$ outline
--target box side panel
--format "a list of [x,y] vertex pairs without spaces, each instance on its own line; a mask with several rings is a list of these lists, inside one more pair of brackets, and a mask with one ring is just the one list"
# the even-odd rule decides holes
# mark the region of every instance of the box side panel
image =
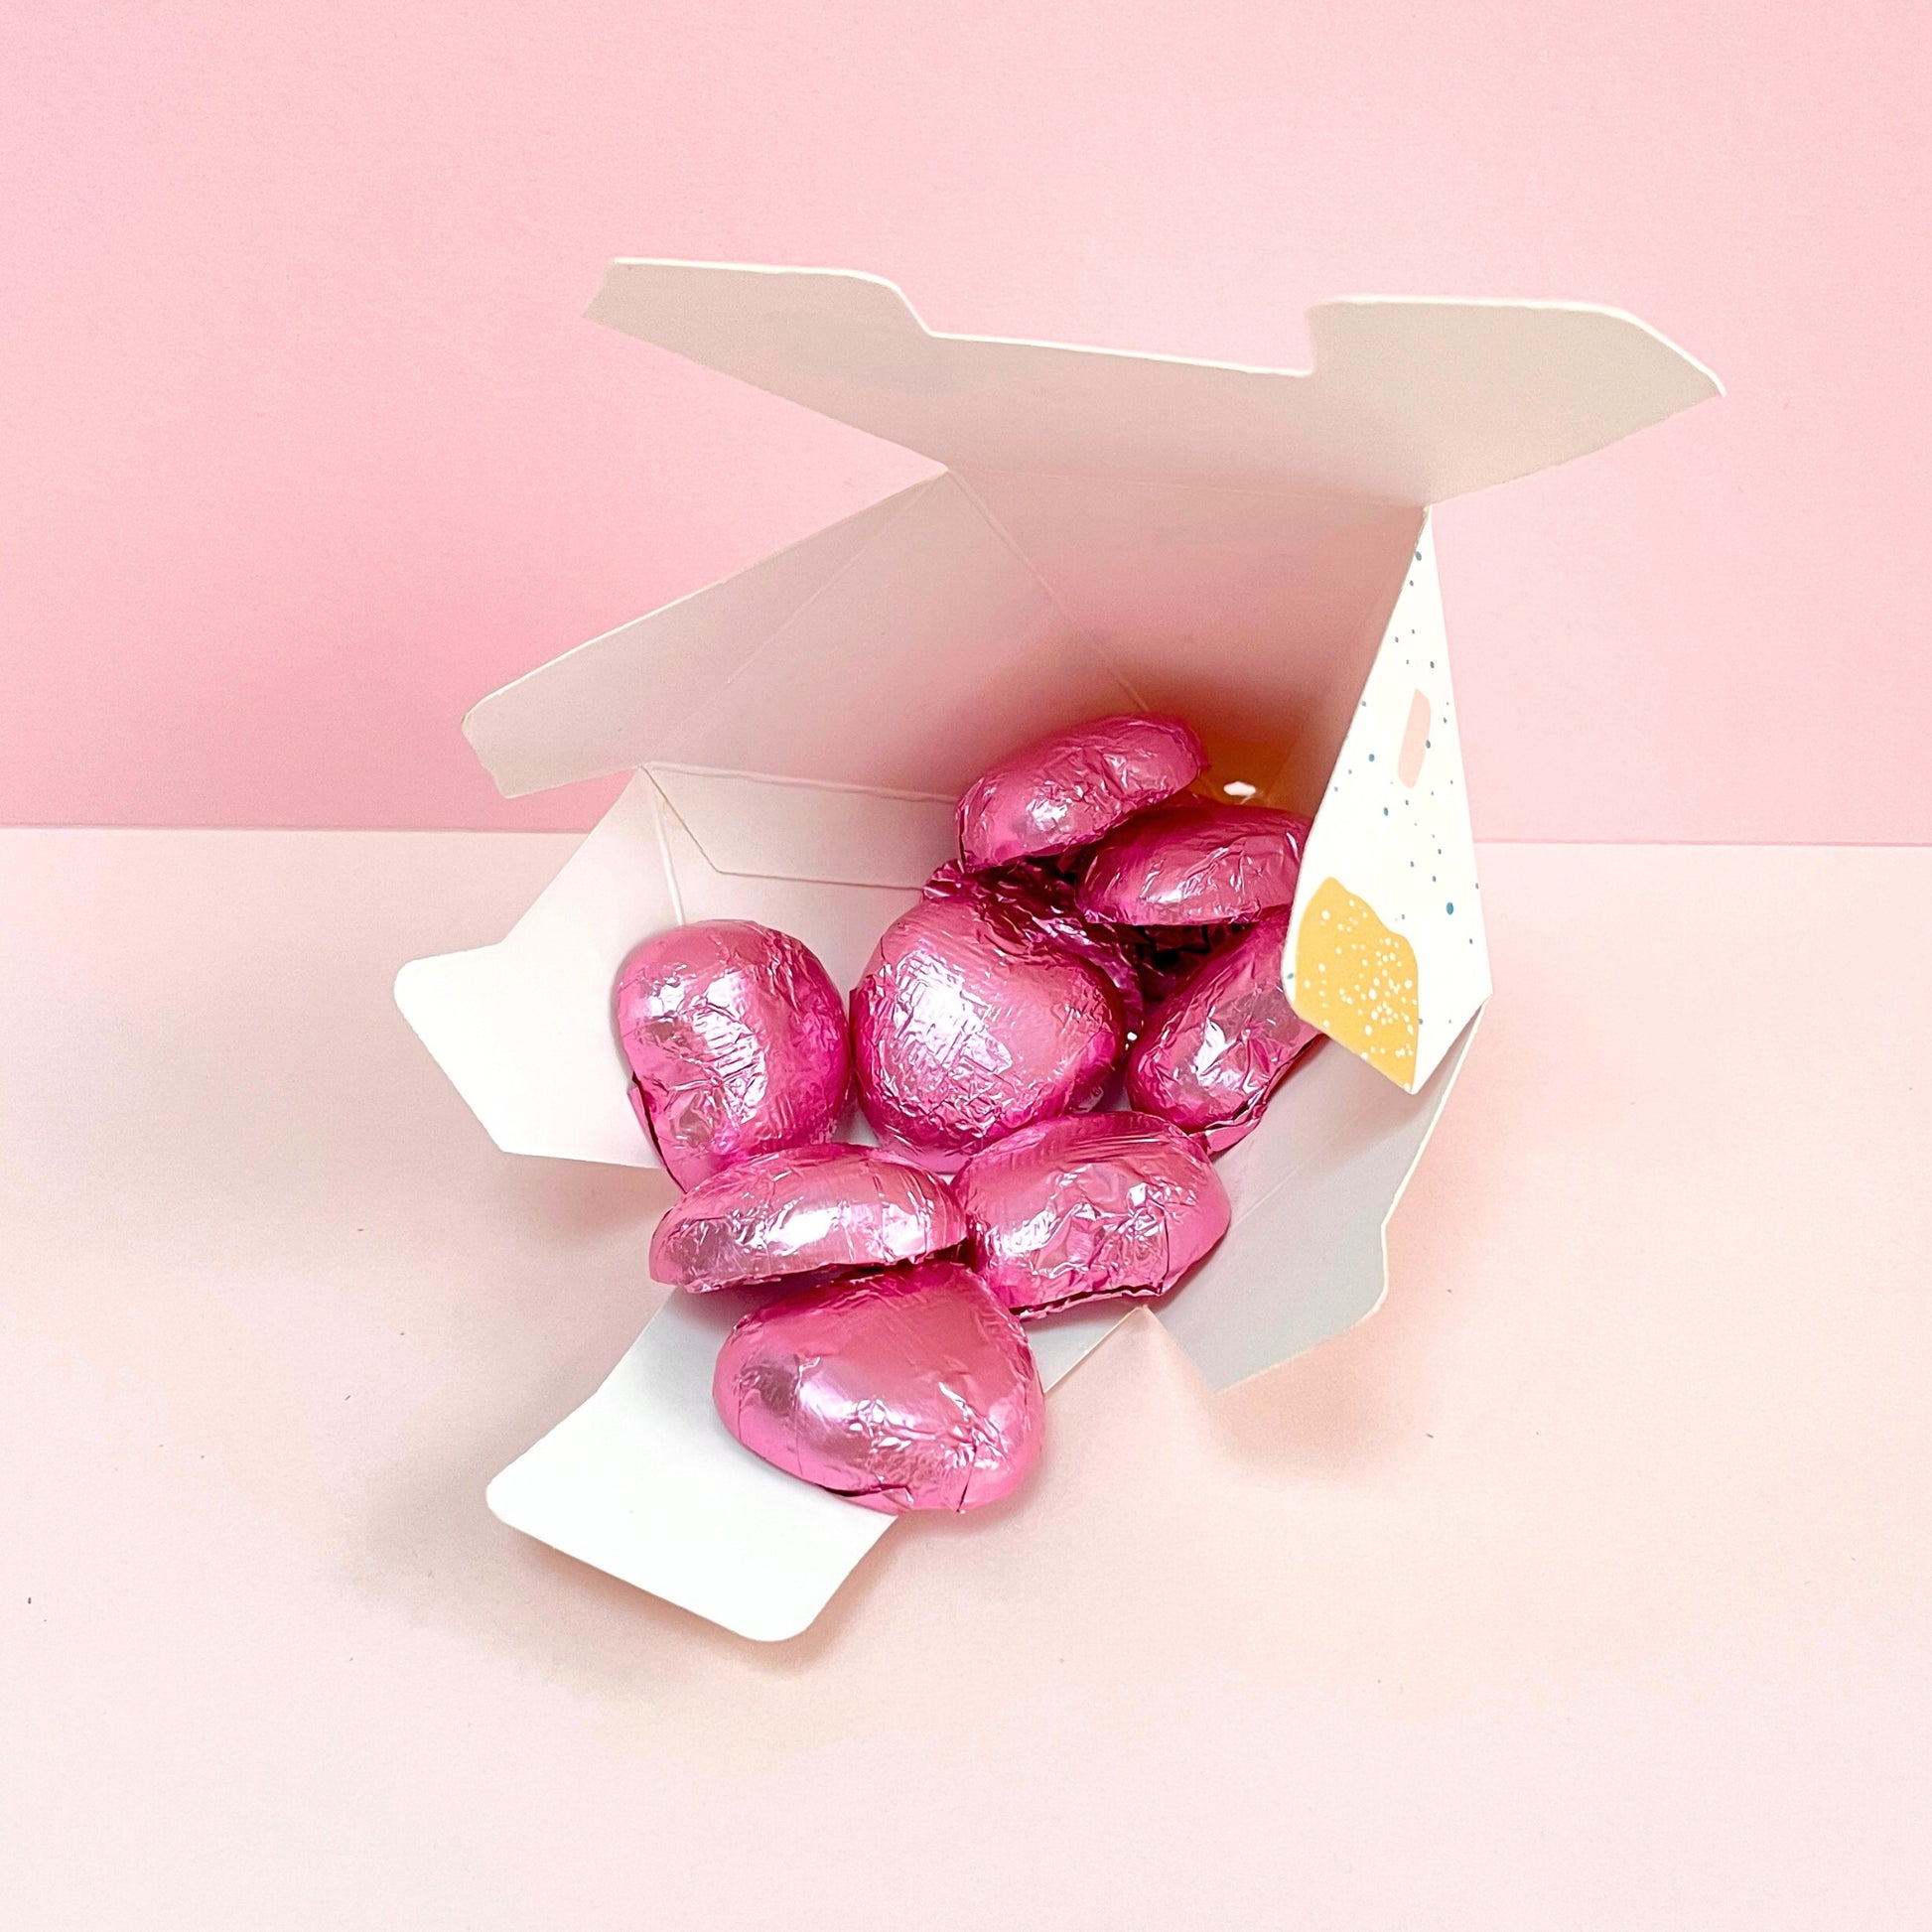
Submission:
[[953,477],[937,479],[914,503],[681,721],[655,756],[669,762],[951,799],[993,759],[1048,729],[1133,704],[1136,696],[1080,637],[1067,616]]
[[887,793],[871,788],[818,785],[736,772],[654,763],[646,767],[653,783],[715,872],[739,876],[775,876],[818,883],[917,889],[939,865],[956,856],[953,797]]
[[1010,471],[975,471],[961,477],[1095,649],[1149,705],[1185,716],[1211,751],[1210,785],[1235,783],[1311,813],[1315,808],[1422,523],[1421,512],[1399,506],[1193,485],[1106,482]]
[[1158,1312],[1212,1386],[1223,1387],[1274,1366],[1362,1320],[1378,1307],[1388,1285],[1383,1230],[1447,1099],[1476,1028],[1472,1020],[1418,1094],[1408,1095],[1361,1060],[1324,1042],[1292,1073],[1253,1135],[1217,1163],[1235,1205],[1235,1221],[1220,1250]]
[[[831,883],[812,874],[822,870],[808,851],[803,860],[814,870],[799,878],[719,871],[675,808],[664,812],[665,842],[684,920],[751,919],[794,935],[814,952],[841,993],[851,993],[883,929],[915,900],[917,881],[908,886]],[[881,830],[881,844],[902,851],[912,848],[914,836],[931,822],[917,801],[898,802],[909,831]],[[809,818],[814,787],[786,787],[799,820]],[[883,822],[896,801],[878,800],[878,818]]]
[[644,1168],[660,1165],[629,1107],[628,1076],[612,1025],[612,993],[618,966],[639,937],[680,921],[677,892],[669,871],[655,791],[642,778],[632,782],[503,941],[493,946],[410,962],[398,974],[395,993],[401,1012],[500,1150],[510,1153],[550,1156]]
[[[649,777],[640,773],[508,935],[495,946],[412,962],[397,977],[397,1001],[405,1016],[498,1146],[508,1152],[643,1167],[659,1165],[629,1106],[629,1075],[611,1020],[614,983],[622,960],[640,939],[679,922],[721,917],[754,919],[793,933],[814,950],[843,992],[855,983],[879,933],[915,896],[904,887],[722,873]],[[793,785],[783,789],[791,854],[821,873],[853,830],[853,800]],[[866,821],[882,850],[911,865],[949,831],[949,818],[935,816],[930,800],[877,798],[866,801]],[[725,813],[710,788],[705,791],[716,819]],[[725,787],[741,803],[745,780]],[[752,815],[768,817],[772,807],[760,802]]]
[[1338,493],[1419,505],[1583,455],[1718,392],[1710,373],[1631,316],[1586,305],[1363,299],[1318,307],[1309,318],[1316,364],[1309,373],[928,332],[893,284],[856,273],[663,261],[617,261],[588,311],[592,318],[959,469],[991,468]]
[[1337,758],[1307,848],[1286,956],[1285,981],[1296,1010],[1412,1093],[1421,1087],[1492,989],[1433,539],[1425,528]]
[[932,485],[925,482],[889,497],[724,580],[592,640],[479,701],[464,721],[465,734],[501,791],[509,797],[627,768],[667,754],[680,724],[862,551],[883,534]]

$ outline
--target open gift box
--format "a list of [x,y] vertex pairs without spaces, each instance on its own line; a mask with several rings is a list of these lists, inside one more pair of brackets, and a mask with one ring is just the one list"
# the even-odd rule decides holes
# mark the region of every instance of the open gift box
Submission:
[[[1491,983],[1427,505],[1587,453],[1719,392],[1709,372],[1631,317],[1586,306],[1350,299],[1311,312],[1314,367],[1305,373],[928,333],[893,285],[857,274],[626,260],[612,266],[591,317],[940,461],[945,471],[533,672],[478,704],[464,730],[507,795],[626,769],[636,773],[619,801],[502,943],[408,964],[396,982],[401,1010],[502,1150],[651,1168],[656,1155],[633,1113],[610,1004],[620,962],[641,937],[685,920],[746,917],[797,934],[849,991],[881,932],[953,850],[952,801],[986,763],[1051,729],[1112,711],[1152,709],[1186,717],[1210,749],[1205,788],[1313,815],[1283,968],[1290,1000],[1331,1040],[1298,1067],[1252,1136],[1218,1161],[1235,1215],[1221,1248],[1156,1311],[1212,1385],[1229,1385],[1329,1337],[1374,1311],[1386,1288],[1383,1230],[1466,1051]],[[749,1637],[782,1639],[806,1627],[893,1520],[778,1473],[732,1440],[710,1402],[711,1364],[746,1296],[672,1294],[599,1391],[491,1482],[488,1506],[516,1529]],[[1118,1303],[1036,1322],[1029,1332],[1049,1388],[1121,1318]]]

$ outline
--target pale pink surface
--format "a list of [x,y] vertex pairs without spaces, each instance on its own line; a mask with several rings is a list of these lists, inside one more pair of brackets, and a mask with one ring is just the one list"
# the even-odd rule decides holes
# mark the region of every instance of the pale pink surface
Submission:
[[1932,685],[1919,664],[1932,392],[1922,381],[1932,79],[1923,7],[1806,0],[1529,8],[1476,0],[1444,14],[1384,0],[1326,8],[1179,1],[646,5],[128,4],[13,8],[0,45],[0,191],[9,214],[0,366],[0,628],[25,665],[0,717],[0,821],[583,825],[604,791],[499,804],[453,725],[493,684],[881,494],[922,465],[576,319],[610,256],[625,252],[859,267],[898,279],[933,325],[1274,363],[1302,361],[1305,306],[1352,291],[1593,299],[1630,308],[1716,367],[1731,395],[1611,452],[1445,511],[1441,548],[1478,828],[1486,837],[1932,839]]
[[483,1482],[598,1382],[642,1322],[641,1256],[665,1178],[496,1154],[389,1003],[397,960],[497,935],[564,856],[561,840],[19,833],[0,838],[0,1463],[9,1473],[0,1560],[0,1917],[35,1932],[768,1926],[775,1888],[830,1871],[822,1893],[787,1890],[786,1932],[958,1931],[952,1879],[998,1880],[1002,1926],[1535,1932],[1920,1927],[1932,1919],[1932,1417],[1925,1150],[1932,1133],[1932,854],[1487,849],[1482,862],[1500,994],[1394,1227],[1390,1304],[1362,1328],[1215,1404],[1143,1316],[1052,1397],[1047,1457],[1024,1498],[963,1523],[899,1525],[801,1641],[748,1645],[540,1548],[485,1515]]

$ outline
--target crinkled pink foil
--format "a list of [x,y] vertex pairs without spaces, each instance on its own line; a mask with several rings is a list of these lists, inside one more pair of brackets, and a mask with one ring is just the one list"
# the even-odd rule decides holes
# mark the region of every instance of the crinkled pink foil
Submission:
[[1045,1120],[1000,1141],[965,1164],[954,1184],[970,1225],[975,1266],[991,1288],[1023,1318],[1104,1296],[1156,1296],[1172,1288],[1226,1233],[1232,1212],[1224,1185],[1193,1141],[1167,1121],[1148,1114],[1111,1112]]
[[1056,946],[1102,971],[1119,996],[1123,1020],[1130,1034],[1139,1029],[1145,1011],[1139,934],[1124,934],[1083,918],[1077,907],[1074,883],[1059,873],[1037,862],[1022,862],[983,873],[973,874],[958,864],[948,864],[933,872],[922,890],[927,898],[987,897],[1027,919]]
[[825,1142],[834,1136],[850,1102],[851,1066],[844,1004],[818,959],[793,936],[752,922],[718,920],[679,926],[646,940],[632,951],[621,969],[614,1002],[618,1035],[635,1079],[642,1113],[666,1169],[680,1187],[690,1188],[741,1159],[775,1148]]
[[779,1469],[883,1513],[977,1507],[1014,1492],[1038,1458],[1044,1400],[1032,1352],[1015,1318],[974,1271],[954,1262],[929,1261],[916,1266],[825,1285],[767,1304],[742,1318],[719,1351],[712,1388],[718,1412],[737,1441]]
[[1293,1063],[1321,1035],[1293,1011],[1283,987],[1283,958],[1291,912],[1285,906],[1224,943],[1155,1011],[1128,1058],[1126,1087],[1130,1104],[1199,1135],[1212,1153],[1234,1146],[1257,1125],[1271,1093]]
[[1120,827],[1100,845],[1085,870],[1077,895],[1078,909],[1088,918],[1148,927],[1193,926],[1251,920],[1265,911],[1292,902],[1311,821],[1304,816],[1262,807],[1187,801],[1152,811]]
[[746,1158],[691,1189],[660,1218],[650,1245],[650,1270],[657,1281],[699,1292],[828,1270],[874,1269],[925,1258],[966,1238],[963,1214],[943,1181],[880,1150],[836,1144],[779,1150]]
[[989,767],[961,796],[955,812],[961,854],[968,867],[978,871],[1025,857],[1061,853],[1099,838],[1134,813],[1185,789],[1206,766],[1205,751],[1195,733],[1179,719],[1155,715],[1120,715],[1095,720],[1035,742]]
[[883,1141],[905,1148],[927,1166],[943,1172],[1003,1135],[1047,1115],[1090,1107],[1101,1095],[1123,1050],[1126,1035],[1118,997],[1104,975],[1047,938],[1032,921],[981,892],[923,898],[883,933],[852,999],[854,1054],[864,1112]]

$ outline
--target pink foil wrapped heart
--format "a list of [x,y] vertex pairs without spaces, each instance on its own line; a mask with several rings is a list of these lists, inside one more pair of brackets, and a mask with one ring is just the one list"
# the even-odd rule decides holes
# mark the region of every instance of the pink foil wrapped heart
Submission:
[[1205,752],[1192,729],[1176,718],[1153,715],[1122,715],[1099,719],[1038,740],[993,764],[962,794],[955,812],[961,854],[968,868],[981,870],[1025,857],[1062,853],[1095,840],[1133,814],[1183,789],[1206,767]]
[[1291,912],[1284,906],[1218,947],[1154,1013],[1129,1056],[1126,1082],[1129,1104],[1199,1135],[1212,1153],[1232,1147],[1254,1129],[1275,1086],[1320,1034],[1293,1011],[1283,986],[1283,958]]
[[879,1150],[845,1144],[776,1150],[740,1161],[687,1192],[660,1218],[650,1246],[650,1270],[656,1280],[698,1292],[830,1270],[874,1269],[924,1258],[965,1239],[964,1216],[943,1181]]
[[753,922],[720,920],[684,925],[649,938],[633,950],[621,969],[615,996],[616,1031],[633,1075],[640,1112],[667,1171],[680,1187],[689,1188],[750,1154],[831,1140],[849,1106],[851,1066],[844,1005],[821,964],[800,940]]
[[954,1184],[971,1230],[974,1264],[989,1286],[1023,1317],[1107,1296],[1154,1296],[1165,1292],[1219,1242],[1230,1224],[1231,1208],[1223,1183],[1192,1141],[1167,1120],[1137,1113],[1106,1113],[1045,1120],[1012,1135],[968,1161]]
[[1124,935],[1083,918],[1077,907],[1073,882],[1041,863],[1023,862],[976,875],[953,863],[934,871],[922,890],[928,899],[982,897],[1000,903],[1029,922],[1053,944],[1096,968],[1106,976],[1119,998],[1124,1024],[1130,1033],[1137,1031],[1146,1012],[1138,934]]
[[1144,927],[1198,926],[1250,920],[1293,899],[1311,821],[1301,815],[1259,807],[1189,801],[1151,811],[1118,828],[1094,852],[1079,886],[1077,904],[1086,918]]
[[781,1470],[883,1513],[977,1507],[1017,1490],[1038,1457],[1044,1401],[1033,1355],[1014,1317],[975,1272],[955,1262],[929,1261],[913,1267],[817,1287],[759,1308],[740,1320],[721,1348],[714,1375],[713,1401],[737,1441]]
[[980,891],[923,898],[884,933],[852,998],[853,1041],[860,1094],[867,1117],[882,1140],[905,1148],[927,1166],[943,1172],[1001,1136],[1046,1115],[1089,1107],[1101,1097],[1125,1044],[1120,1000],[1104,975],[1048,939],[1034,922]]

